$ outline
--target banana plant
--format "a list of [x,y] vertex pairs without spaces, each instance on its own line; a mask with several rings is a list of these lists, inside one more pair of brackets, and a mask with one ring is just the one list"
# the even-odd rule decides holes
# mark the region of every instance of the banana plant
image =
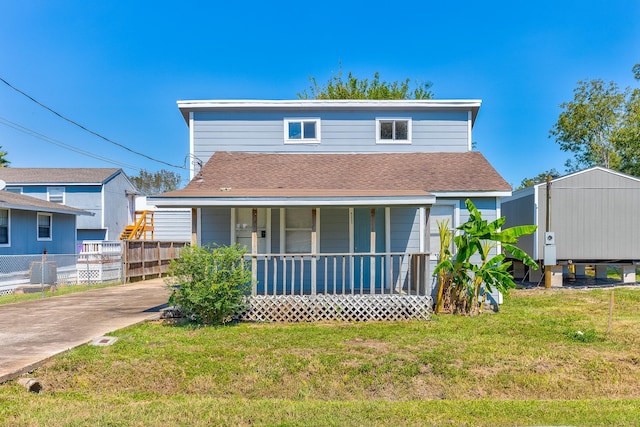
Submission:
[[519,237],[535,232],[537,227],[533,225],[518,226],[501,230],[506,220],[503,216],[491,222],[483,219],[480,212],[468,198],[465,203],[470,216],[468,221],[456,228],[459,232],[454,238],[455,253],[451,253],[448,245],[442,248],[440,260],[434,271],[434,275],[438,275],[439,286],[436,312],[443,311],[441,293],[444,287],[442,284],[449,280],[451,312],[462,314],[477,314],[480,310],[487,294],[495,289],[503,293],[516,286],[512,275],[508,272],[511,262],[506,260],[505,252],[491,256],[491,251],[499,245],[513,257],[534,269],[538,268],[536,262],[527,254],[516,246]]

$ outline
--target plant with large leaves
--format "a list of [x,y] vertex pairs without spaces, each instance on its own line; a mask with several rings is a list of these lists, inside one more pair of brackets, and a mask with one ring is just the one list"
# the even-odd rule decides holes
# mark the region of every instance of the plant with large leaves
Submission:
[[[535,232],[537,227],[533,225],[518,226],[501,230],[506,220],[503,216],[492,222],[483,219],[481,213],[469,199],[465,203],[470,215],[469,220],[457,228],[460,232],[453,238],[455,253],[451,252],[449,245],[443,245],[439,262],[434,272],[438,277],[438,299],[436,303],[436,312],[449,312],[474,315],[481,311],[487,295],[495,289],[503,293],[516,286],[509,269],[512,261],[506,261],[506,253],[492,254],[492,250],[500,246],[514,258],[535,269],[539,268],[534,260],[516,245],[519,237]],[[446,227],[441,227],[441,235]]]

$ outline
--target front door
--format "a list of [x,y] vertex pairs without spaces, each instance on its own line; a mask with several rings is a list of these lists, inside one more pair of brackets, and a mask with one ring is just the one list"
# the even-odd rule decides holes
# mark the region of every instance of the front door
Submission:
[[[354,291],[370,293],[372,282],[378,290],[381,285],[383,275],[384,255],[372,255],[370,256],[355,256],[353,264],[353,283]],[[371,233],[372,229],[371,220],[371,208],[354,208],[354,253],[371,253]],[[375,208],[375,229],[376,237],[374,253],[385,253],[385,208]]]

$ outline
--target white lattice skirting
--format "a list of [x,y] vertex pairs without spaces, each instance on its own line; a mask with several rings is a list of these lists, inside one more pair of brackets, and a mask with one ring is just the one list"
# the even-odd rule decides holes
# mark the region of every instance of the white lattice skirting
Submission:
[[252,296],[248,297],[249,310],[240,316],[241,320],[279,322],[304,322],[334,320],[345,321],[387,321],[412,319],[429,320],[431,316],[433,302],[431,296],[402,295],[279,295],[277,296]]

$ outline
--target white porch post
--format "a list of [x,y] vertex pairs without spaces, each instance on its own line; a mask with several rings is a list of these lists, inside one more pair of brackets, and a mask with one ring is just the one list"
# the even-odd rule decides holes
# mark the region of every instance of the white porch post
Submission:
[[373,294],[375,293],[376,265],[376,259],[375,255],[376,249],[376,208],[371,208],[370,213],[370,278],[370,293]]
[[316,262],[317,260],[316,256],[317,250],[317,227],[316,222],[317,216],[317,212],[316,208],[312,208],[311,212],[312,218],[311,243],[311,291],[312,295],[316,295],[317,291],[317,266]]
[[252,232],[251,236],[252,240],[251,244],[252,244],[251,254],[252,260],[252,295],[257,295],[257,264],[258,242],[257,232],[258,230],[258,212],[257,208],[252,208]]
[[198,226],[197,228],[198,220],[198,209],[196,208],[192,208],[191,211],[191,245],[195,247],[198,243]]

